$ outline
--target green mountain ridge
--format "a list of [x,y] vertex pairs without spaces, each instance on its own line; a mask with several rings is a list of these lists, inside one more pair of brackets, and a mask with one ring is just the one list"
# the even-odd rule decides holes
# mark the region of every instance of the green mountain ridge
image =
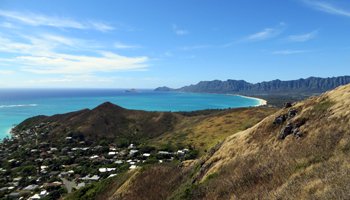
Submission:
[[182,87],[177,89],[174,89],[166,87],[161,87],[154,89],[157,91],[177,91],[188,92],[211,93],[230,93],[248,95],[267,95],[290,94],[302,94],[310,96],[310,95],[317,94],[336,88],[336,87],[350,83],[350,76],[338,76],[340,77],[323,78],[315,77],[311,77],[304,79],[293,80],[287,81],[276,80],[260,82],[255,84],[247,82],[243,80],[230,80],[222,81],[218,80],[208,81],[202,81],[196,84]]

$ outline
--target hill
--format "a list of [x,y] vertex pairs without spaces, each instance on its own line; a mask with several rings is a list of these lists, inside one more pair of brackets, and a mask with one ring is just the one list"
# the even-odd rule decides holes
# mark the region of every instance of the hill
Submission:
[[[63,129],[63,123],[72,129],[80,131],[90,137],[94,129],[108,131],[105,126],[117,128],[116,124],[126,119],[130,120],[124,128],[135,127],[135,121],[129,119],[136,119],[146,123],[137,122],[141,134],[145,132],[143,127],[155,122],[160,127],[167,127],[161,132],[144,136],[144,144],[154,147],[161,152],[172,151],[183,148],[190,148],[192,152],[197,149],[200,154],[192,154],[184,160],[176,154],[168,159],[164,157],[158,158],[152,162],[147,162],[134,169],[124,168],[116,176],[102,180],[88,185],[66,196],[67,199],[153,199],[311,199],[349,199],[350,179],[350,113],[348,109],[350,105],[350,85],[345,85],[315,97],[289,105],[279,110],[271,108],[251,108],[193,112],[189,113],[167,113],[172,120],[170,124],[155,120],[166,114],[159,112],[130,111],[108,103],[102,105],[92,110],[86,110],[49,117],[40,116],[26,121],[17,128],[28,126],[36,127],[45,122],[56,125],[48,132],[53,135],[52,140],[59,141],[55,139]],[[110,118],[116,119],[104,124],[100,127],[92,124],[101,123]],[[73,170],[79,172],[79,168],[74,168],[74,163],[79,159],[70,162]],[[126,132],[121,131],[115,132],[109,132],[117,135]],[[90,170],[94,166],[86,162]],[[100,140],[100,136],[93,136],[96,140]],[[107,165],[102,162],[99,166]],[[12,145],[12,149],[18,148]],[[141,145],[139,150],[143,151]],[[11,157],[19,153],[14,153]]]
[[[51,142],[61,141],[68,137],[72,137],[90,143],[94,143],[104,141],[114,142],[118,145],[126,145],[133,143],[155,146],[165,149],[172,149],[188,147],[190,146],[202,152],[209,149],[232,133],[249,128],[276,110],[273,108],[257,107],[253,108],[243,108],[219,110],[208,110],[188,112],[151,112],[136,110],[129,110],[113,104],[108,101],[91,110],[87,109],[69,113],[50,116],[37,116],[24,121],[13,129],[16,134],[28,129],[35,128],[37,132],[43,132],[48,133]],[[215,130],[217,126],[221,126],[219,135]]]
[[219,150],[202,165],[202,171],[198,182],[199,186],[193,193],[193,199],[208,199],[234,197],[238,199],[282,199],[288,197],[288,199],[348,199],[350,195],[348,191],[350,178],[349,171],[350,124],[349,126],[350,114],[347,109],[350,104],[350,85],[348,85],[296,104],[292,107],[283,109],[251,128],[228,137]]
[[[107,199],[349,199],[350,179],[350,114],[348,110],[350,103],[350,84],[331,91],[295,104],[290,107],[284,108],[273,114],[249,129],[235,133],[228,137],[220,144],[211,149],[207,154],[196,160],[184,162],[180,165],[163,164],[152,166],[136,172],[132,177],[120,187],[107,189],[115,192]],[[220,134],[220,126],[215,130]],[[158,196],[150,195],[159,192]]]
[[[93,142],[93,141],[110,140],[118,142],[142,141],[143,139],[152,138],[160,135],[167,131],[170,131],[182,116],[178,114],[167,112],[150,112],[134,110],[128,110],[108,102],[106,102],[91,110],[87,109],[70,113],[51,116],[40,116],[28,119],[17,126],[14,130],[16,133],[34,126],[37,126],[41,131],[48,130],[51,140],[61,140],[68,136],[73,137],[78,137],[85,140]],[[42,127],[41,128],[40,124],[48,124]]]
[[[139,179],[139,175],[148,181],[153,180],[152,187],[162,198],[172,194],[171,188],[182,185],[190,178],[193,171],[191,166],[185,172],[178,164],[206,155],[225,138],[234,133],[250,127],[277,110],[275,108],[261,107],[172,113],[168,112],[149,112],[134,110],[128,110],[113,104],[106,102],[93,109],[86,109],[69,113],[50,116],[39,116],[28,119],[17,126],[13,131],[13,137],[5,139],[0,145],[0,189],[0,198],[6,198],[13,196],[26,198],[37,195],[38,189],[33,192],[31,188],[45,188],[47,193],[43,196],[49,199],[57,199],[64,196],[69,199],[107,199],[115,196],[124,195],[124,189],[128,190],[128,182],[133,184],[133,180],[140,181],[139,187],[140,195],[147,187],[140,183],[147,182]],[[71,192],[73,188],[81,190],[66,195],[67,192]],[[166,180],[167,177],[171,179],[166,184],[158,179]],[[130,198],[138,198],[132,191]],[[19,183],[13,186],[13,182],[19,180]],[[149,194],[149,198],[156,197]],[[172,177],[168,175],[172,172]]]

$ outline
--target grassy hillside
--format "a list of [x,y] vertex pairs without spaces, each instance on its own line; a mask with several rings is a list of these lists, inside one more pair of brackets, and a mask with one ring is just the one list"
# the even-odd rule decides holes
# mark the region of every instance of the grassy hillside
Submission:
[[244,108],[228,110],[213,113],[209,115],[203,115],[205,116],[198,115],[182,119],[182,121],[175,126],[173,130],[151,140],[150,143],[157,146],[164,147],[173,147],[190,146],[200,151],[201,155],[202,155],[216,145],[224,140],[228,136],[251,127],[277,110],[273,108],[258,107],[256,108]]
[[[202,172],[196,188],[191,193],[191,199],[298,199],[349,199],[350,165],[349,152],[350,140],[350,114],[349,110],[350,102],[350,84],[322,95],[297,104],[290,108],[284,109],[267,118],[252,128],[233,135],[227,138],[219,150],[202,165]],[[295,126],[299,126],[301,137],[290,134],[284,139],[280,138],[281,131],[289,123]],[[289,118],[281,124],[273,124],[276,117],[287,113],[292,109],[298,110],[297,116]]]
[[[166,166],[159,164],[139,171],[128,183],[125,188],[116,187],[111,190],[116,192],[108,199],[162,199],[350,199],[350,110],[350,85],[348,85],[296,104],[291,107],[282,109],[266,118],[251,128],[243,123],[235,128],[234,124],[238,121],[230,112],[192,121],[188,119],[179,126],[181,131],[161,136],[159,141],[180,141],[184,138],[200,146],[200,141],[204,141],[205,146],[211,146],[210,139],[206,140],[205,133],[209,137],[221,134],[225,135],[227,130],[230,135],[223,142],[197,160],[187,161],[174,166]],[[192,128],[185,136],[180,136],[188,125]],[[239,127],[249,129],[234,133]],[[249,115],[249,110],[237,111]],[[236,119],[229,121],[224,120]]]
[[196,176],[200,169],[200,162],[204,161],[213,150],[215,146],[218,147],[218,143],[222,142],[227,136],[246,129],[250,127],[277,110],[274,108],[269,108],[261,107],[259,108],[247,108],[211,111],[201,111],[186,113],[177,113],[179,119],[172,130],[168,131],[141,144],[147,146],[154,146],[158,149],[180,149],[180,147],[190,147],[199,151],[201,159],[184,161],[185,162],[176,161],[168,163],[156,163],[144,166],[143,168],[120,174],[116,177],[111,178],[88,186],[68,196],[67,199],[153,199],[151,200],[171,198],[174,199],[184,198],[188,195]]

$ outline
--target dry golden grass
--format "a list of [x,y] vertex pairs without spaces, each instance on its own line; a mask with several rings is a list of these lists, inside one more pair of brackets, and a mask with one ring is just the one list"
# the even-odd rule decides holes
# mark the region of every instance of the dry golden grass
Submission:
[[350,199],[350,120],[349,110],[350,102],[350,84],[322,95],[297,104],[292,107],[299,111],[298,115],[288,121],[293,122],[303,119],[308,121],[301,127],[304,137],[298,139],[290,135],[284,140],[276,139],[283,125],[277,126],[272,123],[275,117],[289,110],[284,109],[267,118],[252,128],[233,135],[227,138],[221,147],[211,158],[206,161],[202,167],[205,172],[199,183],[198,188],[193,191],[192,199],[322,199]]
[[192,168],[183,167],[173,164],[157,164],[138,171],[133,177],[129,179],[128,183],[124,185],[115,192],[111,199],[130,200],[163,200],[168,197],[190,177],[189,174]]
[[226,137],[251,127],[266,117],[278,110],[274,108],[256,107],[258,108],[248,108],[234,109],[217,113],[207,116],[197,116],[184,119],[174,128],[174,131],[164,134],[159,137],[152,140],[152,143],[160,146],[171,143],[175,146],[191,146],[199,150],[202,155],[217,144],[223,141]]

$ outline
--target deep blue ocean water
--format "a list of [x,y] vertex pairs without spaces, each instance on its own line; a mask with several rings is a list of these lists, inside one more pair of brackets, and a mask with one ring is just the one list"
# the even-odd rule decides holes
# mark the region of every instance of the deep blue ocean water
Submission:
[[27,118],[38,115],[51,115],[69,112],[87,108],[93,108],[104,102],[108,101],[128,109],[135,109],[151,111],[189,111],[207,109],[244,107],[255,106],[259,104],[259,100],[247,98],[239,96],[215,94],[182,93],[178,92],[157,92],[150,90],[138,90],[135,92],[128,92],[118,89],[27,89],[0,89],[0,139],[7,136],[12,126],[21,122]]

